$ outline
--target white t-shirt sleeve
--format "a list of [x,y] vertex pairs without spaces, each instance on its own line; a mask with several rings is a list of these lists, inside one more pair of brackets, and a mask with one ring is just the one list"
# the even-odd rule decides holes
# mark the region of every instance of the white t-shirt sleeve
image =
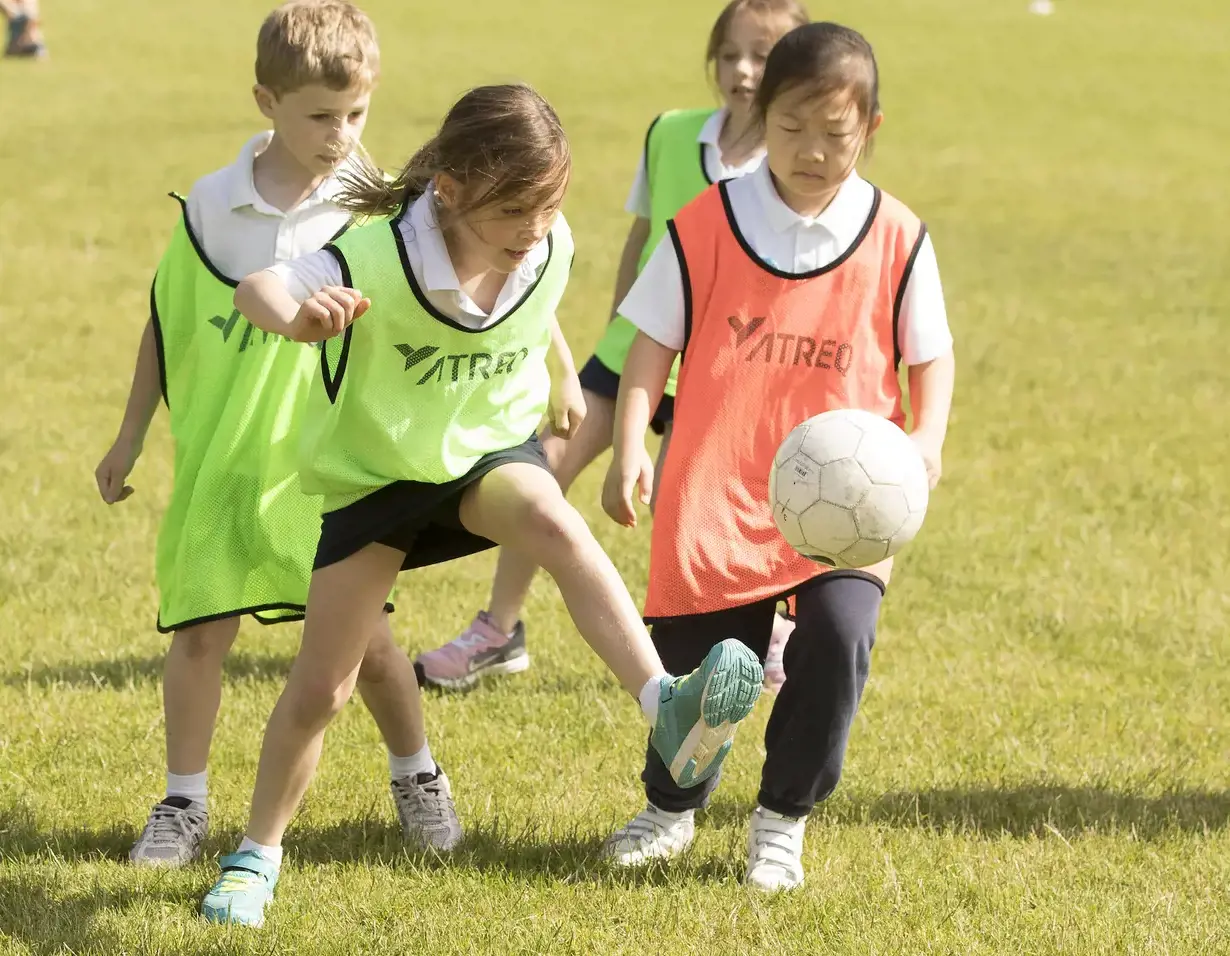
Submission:
[[685,343],[685,315],[683,278],[674,245],[668,232],[659,242],[645,266],[620,306],[618,312],[656,342],[672,350],[681,351]]
[[652,217],[651,195],[648,182],[646,158],[643,154],[630,191],[625,204],[625,211],[635,216],[648,219]]
[[948,325],[946,309],[936,256],[929,233],[921,244],[904,292],[898,325],[898,344],[903,363],[908,366],[923,364],[947,354],[953,348],[953,339]]
[[322,249],[313,253],[275,265],[266,270],[272,273],[282,281],[290,295],[298,302],[302,302],[327,285],[339,286],[344,284],[344,280],[341,265],[335,256],[327,250]]

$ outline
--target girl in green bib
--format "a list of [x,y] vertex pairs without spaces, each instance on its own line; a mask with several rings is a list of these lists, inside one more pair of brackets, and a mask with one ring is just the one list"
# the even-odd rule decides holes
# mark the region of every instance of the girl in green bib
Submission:
[[[324,495],[325,510],[308,599],[303,644],[266,731],[246,838],[237,853],[222,859],[223,875],[202,905],[210,919],[259,924],[277,881],[280,838],[316,769],[326,726],[352,692],[367,638],[400,571],[437,563],[505,543],[554,576],[578,630],[646,714],[652,744],[680,783],[710,778],[729,751],[735,728],[757,699],[762,673],[756,656],[739,642],[721,642],[697,670],[680,679],[666,674],[628,590],[582,518],[565,500],[535,432],[549,408],[556,426],[575,421],[580,397],[555,317],[574,255],[571,234],[559,210],[572,169],[568,142],[553,109],[526,85],[498,85],[472,89],[451,109],[437,134],[390,184],[371,168],[354,177],[339,202],[368,220],[321,251],[248,277],[236,290],[235,307],[259,328],[300,341],[324,341],[305,420],[300,471],[304,491]],[[553,387],[547,359],[554,345],[568,374]]]
[[[711,27],[705,57],[722,100],[722,107],[666,111],[653,121],[646,135],[643,156],[626,208],[635,217],[625,243],[616,280],[609,325],[594,354],[579,374],[588,415],[576,437],[566,441],[548,434],[542,444],[562,489],[566,490],[587,466],[612,445],[615,402],[624,362],[637,329],[617,312],[620,304],[666,230],[668,221],[684,206],[716,181],[742,176],[758,168],[764,155],[762,134],[755,121],[752,105],[767,55],[778,38],[809,19],[799,0],[730,0]],[[416,659],[420,680],[444,688],[465,688],[483,676],[522,670],[529,664],[523,623],[519,620],[536,568],[516,553],[501,556],[487,609],[479,612],[458,638]],[[658,462],[663,461],[669,444],[674,390],[674,370],[651,425],[662,438]]]

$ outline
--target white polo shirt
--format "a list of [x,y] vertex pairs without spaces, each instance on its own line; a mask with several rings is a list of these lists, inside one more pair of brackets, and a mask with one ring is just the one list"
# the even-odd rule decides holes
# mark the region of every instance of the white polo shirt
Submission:
[[[804,273],[820,269],[838,259],[853,245],[865,225],[874,201],[874,187],[855,172],[843,183],[829,206],[815,218],[799,216],[780,199],[766,163],[750,175],[730,182],[727,187],[734,218],[745,239],[758,256],[781,271]],[[918,365],[947,354],[953,346],[934,248],[928,234],[923,240],[906,285],[898,325],[898,345],[904,365]],[[617,311],[650,337],[670,349],[681,350],[685,339],[684,297],[680,265],[669,235],[663,238]]]
[[[727,166],[723,161],[719,141],[721,132],[729,112],[727,108],[722,107],[712,114],[699,132],[697,139],[702,148],[704,170],[709,180],[713,182],[740,177],[757,169],[763,161],[764,153],[763,148],[741,166]],[[624,208],[630,214],[647,219],[652,218],[651,195],[647,173],[648,156],[643,153],[631,190]]]
[[[480,330],[495,323],[512,309],[537,279],[548,258],[549,246],[545,238],[530,250],[514,272],[509,274],[490,314],[483,311],[461,288],[434,212],[434,190],[430,189],[413,203],[408,213],[399,223],[399,230],[405,243],[407,258],[416,281],[431,305],[454,321],[471,329]],[[344,284],[341,266],[330,252],[322,250],[268,269],[280,278],[293,298],[300,303],[325,286]],[[568,224],[560,213],[553,228],[557,234],[570,235]]]
[[316,190],[294,209],[283,212],[264,200],[256,190],[253,177],[253,161],[272,141],[273,131],[264,131],[246,142],[234,162],[198,180],[187,197],[188,220],[206,255],[222,274],[236,280],[280,262],[298,257],[319,249],[347,223],[349,215],[333,202],[343,187],[335,174],[323,180]]

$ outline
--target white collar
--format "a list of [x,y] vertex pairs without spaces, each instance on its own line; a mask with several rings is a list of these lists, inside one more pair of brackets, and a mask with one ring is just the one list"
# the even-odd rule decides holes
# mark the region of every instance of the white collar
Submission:
[[[231,211],[249,206],[263,215],[284,216],[288,213],[276,208],[259,195],[254,183],[254,160],[269,147],[274,131],[268,130],[257,134],[246,143],[230,168],[229,201]],[[349,156],[333,174],[325,178],[317,187],[296,209],[306,209],[335,199],[341,192],[343,187],[338,175],[341,170],[351,168],[353,161]]]
[[[436,218],[434,207],[434,186],[430,188],[412,204],[407,217],[422,260],[422,281],[426,291],[444,291],[461,292],[461,287]],[[531,280],[537,276],[538,268],[548,259],[549,247],[545,239],[531,249],[515,270]]]
[[729,113],[728,109],[723,106],[712,113],[703,125],[697,137],[698,143],[716,148],[720,146],[719,142],[721,133]]
[[701,145],[713,149],[725,174],[741,175],[755,168],[762,163],[764,152],[763,146],[741,166],[735,167],[727,165],[721,149],[720,138],[725,123],[729,116],[729,110],[724,106],[712,113],[700,130],[697,140]]
[[843,245],[851,244],[858,236],[865,224],[868,213],[867,193],[873,188],[855,171],[842,183],[832,201],[817,217],[805,217],[792,210],[780,197],[773,183],[769,165],[766,161],[751,176],[768,224],[778,233],[784,233],[793,229],[824,228]]

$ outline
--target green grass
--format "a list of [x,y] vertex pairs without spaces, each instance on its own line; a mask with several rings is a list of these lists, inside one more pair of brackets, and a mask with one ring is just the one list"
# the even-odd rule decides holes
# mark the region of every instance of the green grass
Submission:
[[[812,11],[860,26],[878,46],[887,119],[867,174],[925,216],[936,240],[958,347],[959,385],[943,479],[924,533],[899,562],[841,787],[809,824],[806,890],[790,898],[757,899],[740,887],[746,820],[755,800],[765,706],[749,722],[688,860],[638,876],[608,871],[595,857],[599,840],[640,806],[641,718],[576,636],[549,581],[539,581],[527,612],[535,669],[477,694],[427,700],[432,745],[453,778],[470,841],[448,864],[408,857],[399,846],[377,733],[357,703],[330,730],[321,773],[288,837],[288,863],[269,925],[261,934],[205,926],[195,909],[215,872],[212,861],[172,874],[138,873],[121,861],[162,784],[161,639],[154,631],[153,542],[171,476],[165,418],[160,416],[134,478],[138,496],[111,510],[97,500],[91,472],[116,429],[146,308],[149,279],[177,212],[163,194],[230,160],[259,122],[247,90],[261,1],[188,4],[46,0],[49,63],[0,62],[0,326],[4,341],[0,489],[0,953],[1006,953],[1230,953],[1230,600],[1227,596],[1230,484],[1226,148],[1230,148],[1230,9],[1220,0],[1059,0],[1055,17],[1029,17],[1024,0],[811,0]],[[620,210],[646,124],[663,108],[708,102],[698,63],[716,1],[482,4],[453,7],[371,0],[386,59],[367,144],[390,166],[414,148],[464,85],[515,77],[535,83],[557,105],[573,137],[577,171],[566,208],[579,243],[564,319],[580,359],[598,337],[627,218]],[[296,628],[246,629],[233,657],[212,762],[213,855],[232,848],[243,824],[263,726],[295,649]],[[397,636],[414,653],[450,635],[485,598],[491,555],[403,578]],[[598,509],[599,467],[573,493],[637,594],[643,593],[648,540],[610,525]]]

